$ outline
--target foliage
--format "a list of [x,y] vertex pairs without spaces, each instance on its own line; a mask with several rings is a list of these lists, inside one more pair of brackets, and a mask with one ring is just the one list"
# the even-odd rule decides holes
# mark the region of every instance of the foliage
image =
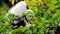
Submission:
[[[1,7],[0,10],[0,33],[3,34],[48,34],[49,31],[50,34],[54,34],[57,28],[57,24],[58,26],[60,23],[60,0],[43,0],[45,1],[40,0],[36,1],[38,0],[30,0],[32,1],[25,0],[25,1],[28,5],[30,9],[32,9],[35,15],[32,19],[32,23],[36,25],[34,26],[29,27],[31,28],[20,26],[20,27],[16,29],[12,29],[12,25],[11,27],[10,24],[16,17],[15,15],[9,15],[8,18],[4,17],[4,16],[7,12],[8,11],[6,7],[5,5],[5,7]],[[27,13],[26,15],[28,19],[30,19]]]
[[18,2],[18,0],[9,0],[10,1],[13,6],[15,2],[15,1]]

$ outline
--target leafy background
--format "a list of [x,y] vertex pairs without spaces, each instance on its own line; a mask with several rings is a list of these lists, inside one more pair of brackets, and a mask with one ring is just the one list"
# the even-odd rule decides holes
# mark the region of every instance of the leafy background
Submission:
[[[9,15],[6,19],[5,15],[8,11],[10,8],[6,7],[8,6],[0,7],[0,34],[60,34],[58,30],[57,32],[57,28],[59,31],[58,27],[60,26],[60,0],[24,0],[28,5],[28,6],[32,11],[33,9],[33,11],[35,15],[32,19],[32,23],[36,25],[34,26],[29,27],[31,28],[20,26],[20,27],[16,29],[12,29],[12,26],[9,24],[18,16],[13,15]],[[12,4],[13,5],[14,5],[14,1],[17,1],[15,0],[10,0]],[[26,14],[26,16],[27,16],[27,15]],[[28,18],[29,18],[29,17],[28,16]]]

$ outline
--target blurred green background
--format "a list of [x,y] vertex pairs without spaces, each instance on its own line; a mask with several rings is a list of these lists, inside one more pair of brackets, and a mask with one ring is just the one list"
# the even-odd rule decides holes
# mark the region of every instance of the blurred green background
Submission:
[[[17,17],[14,15],[9,15],[7,20],[6,16],[5,18],[5,14],[9,11],[8,10],[11,8],[6,6],[8,5],[4,4],[3,6],[0,6],[0,34],[60,34],[60,0],[29,0],[31,1],[26,0],[25,1],[28,5],[30,9],[32,9],[35,15],[32,19],[32,23],[36,25],[34,26],[29,27],[31,28],[20,26],[20,27],[16,29],[12,29],[12,26],[9,24]],[[11,1],[13,5],[13,2],[14,4],[13,0]],[[26,14],[26,16],[27,16],[27,15]],[[29,17],[28,18],[29,20]]]

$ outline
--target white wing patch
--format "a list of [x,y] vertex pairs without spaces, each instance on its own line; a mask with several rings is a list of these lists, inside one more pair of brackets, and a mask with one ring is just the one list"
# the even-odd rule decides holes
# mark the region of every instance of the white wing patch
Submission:
[[20,14],[24,14],[26,12],[27,8],[26,9],[27,4],[23,1],[21,1],[19,2],[9,10],[9,13],[14,14],[19,16]]

